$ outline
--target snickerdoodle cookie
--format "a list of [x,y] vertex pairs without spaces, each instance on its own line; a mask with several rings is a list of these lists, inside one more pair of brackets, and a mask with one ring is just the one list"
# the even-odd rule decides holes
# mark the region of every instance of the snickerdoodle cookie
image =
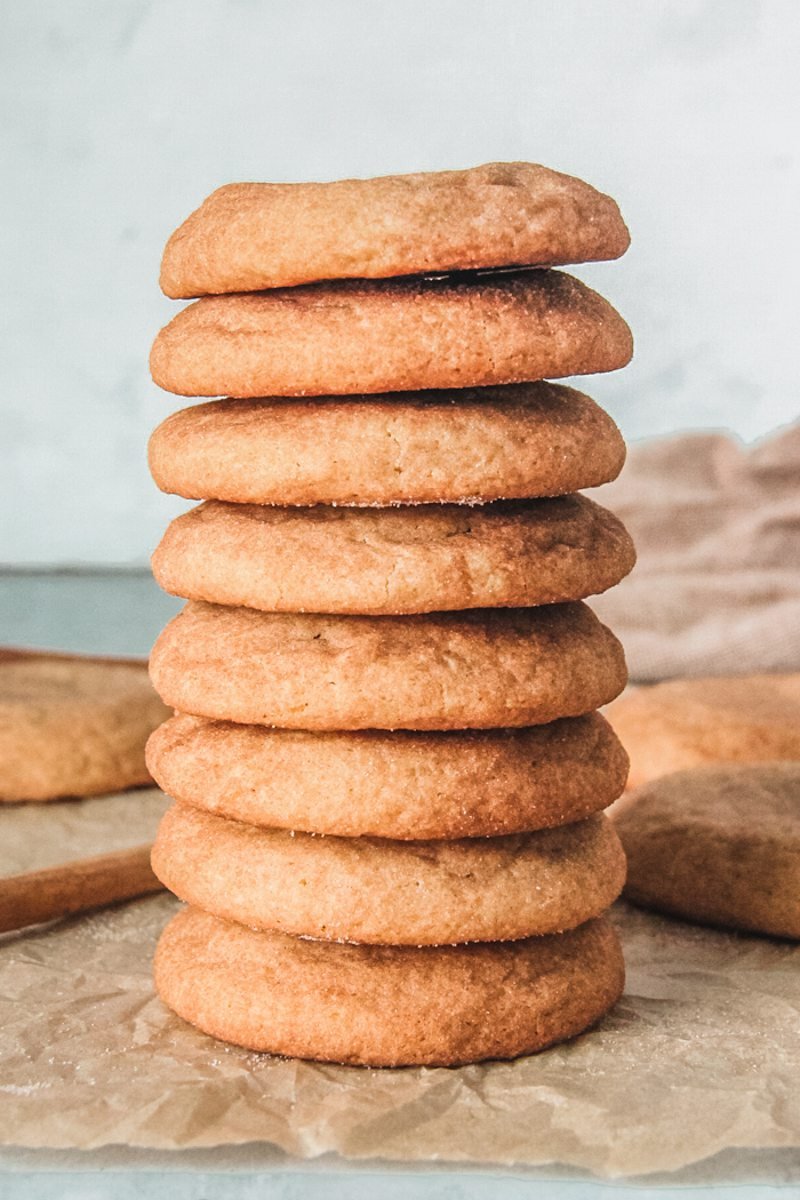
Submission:
[[627,773],[627,756],[607,722],[597,713],[520,729],[421,733],[368,731],[317,733],[213,721],[179,713],[152,734],[147,747],[147,764],[160,787],[175,799],[249,824],[348,836],[370,835],[396,839],[426,839],[494,836],[566,824],[588,816],[612,803],[622,793]]
[[772,763],[708,766],[677,772],[642,786],[619,804],[614,821],[628,855],[629,871],[626,895],[636,903],[698,922],[800,939],[800,763]]
[[334,395],[491,385],[608,371],[624,366],[632,356],[632,339],[627,324],[607,301],[571,276],[556,271],[530,270],[486,275],[379,281],[357,280],[199,299],[177,314],[156,338],[150,358],[152,377],[161,388],[183,395],[240,397]]
[[625,459],[625,444],[613,420],[587,396],[558,384],[536,383],[503,387],[373,398],[288,401],[226,400],[197,405],[172,414],[151,435],[149,450],[150,471],[161,490],[193,499],[216,499],[241,503],[288,505],[340,504],[358,506],[487,501],[560,495],[606,483],[617,476]]
[[145,741],[153,729],[169,715],[150,684],[145,662],[0,648],[0,801],[46,801],[69,796],[88,796],[146,784],[150,781],[144,758]]
[[602,813],[570,825],[504,837],[430,841],[325,836],[282,829],[257,828],[184,805],[173,805],[162,820],[152,854],[153,871],[169,890],[198,908],[251,927],[325,939],[395,945],[431,945],[510,940],[571,929],[604,911],[618,897],[625,879],[625,857],[611,822]]
[[307,730],[488,728],[537,724],[592,711],[619,694],[627,678],[622,647],[582,602],[525,609],[478,609],[471,612],[379,617],[276,614],[190,601],[157,638],[150,660],[151,677],[164,702],[180,711],[221,720]]
[[800,760],[800,674],[768,674],[752,676],[680,679],[636,689],[617,700],[607,714],[631,756],[630,788],[672,772],[705,763]]
[[160,938],[155,961],[155,984],[160,997],[176,1013],[208,1034],[258,1051],[309,1059],[368,1066],[454,1065],[494,1058],[513,1058],[573,1037],[595,1023],[618,1000],[624,985],[624,965],[617,935],[604,917],[566,933],[504,943],[438,947],[385,947],[339,944],[251,930],[191,908],[175,916]]
[[548,266],[617,258],[627,249],[630,238],[615,201],[578,179],[529,162],[491,163],[469,169],[314,183],[232,183],[219,188],[170,236],[162,259],[160,286],[169,297],[186,298],[212,293],[252,291],[328,279],[370,278],[519,265]]
[[284,508],[209,502],[177,518],[170,525],[152,559],[153,575],[164,590],[185,598],[276,612],[397,614],[496,606],[525,607],[584,598],[613,586],[632,568],[635,557],[632,541],[614,515],[580,495],[554,499],[503,503],[478,507],[436,505],[385,509],[315,508]]

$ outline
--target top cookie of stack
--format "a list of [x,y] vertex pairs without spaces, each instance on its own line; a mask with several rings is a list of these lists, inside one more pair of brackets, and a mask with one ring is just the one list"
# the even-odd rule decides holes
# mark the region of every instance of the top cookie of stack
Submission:
[[[216,191],[168,241],[160,278],[167,295],[198,298],[159,333],[151,355],[152,378],[168,391],[219,399],[174,413],[152,435],[149,463],[161,489],[206,502],[172,523],[153,558],[157,581],[191,602],[158,639],[150,663],[156,690],[179,713],[151,739],[150,769],[179,802],[157,842],[154,864],[165,883],[194,906],[165,936],[156,969],[161,996],[200,1027],[256,1048],[357,1063],[453,1062],[523,1053],[584,1029],[612,1003],[621,988],[621,960],[612,933],[598,917],[622,887],[622,856],[601,811],[625,784],[626,756],[596,709],[622,691],[626,673],[620,644],[580,601],[617,583],[634,563],[631,540],[615,517],[576,492],[616,477],[625,448],[613,421],[583,393],[545,380],[624,367],[632,351],[629,327],[604,299],[553,265],[618,257],[629,237],[615,203],[578,180],[522,162],[461,171],[325,184],[234,184]],[[514,938],[522,1011],[511,994],[508,1022],[487,1020],[495,987],[510,975],[505,940]],[[302,947],[303,976],[314,996],[314,1027],[303,1026],[297,983],[287,999],[278,980],[296,976],[297,935],[324,939]],[[403,1019],[377,1031],[363,1012],[398,1007],[397,972],[416,982]],[[267,995],[237,1001],[261,976],[239,977],[237,963],[279,962]],[[533,979],[546,970],[572,998],[529,1001]],[[333,956],[328,938],[390,947],[383,955]],[[433,980],[450,980],[460,1016],[440,1020]],[[339,970],[351,980],[328,1023],[322,1000]],[[470,941],[492,944],[480,973],[467,954]],[[580,925],[589,941],[578,951],[565,932]]]

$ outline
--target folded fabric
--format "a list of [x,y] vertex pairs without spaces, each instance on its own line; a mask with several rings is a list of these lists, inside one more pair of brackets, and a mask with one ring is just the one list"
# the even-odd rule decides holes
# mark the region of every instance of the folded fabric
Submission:
[[632,445],[621,478],[590,493],[622,519],[634,538],[639,558],[632,574],[613,590],[591,601],[596,613],[616,631],[625,647],[632,680],[648,681],[682,675],[713,675],[800,670],[800,426],[799,422],[750,447],[723,433],[693,433]]

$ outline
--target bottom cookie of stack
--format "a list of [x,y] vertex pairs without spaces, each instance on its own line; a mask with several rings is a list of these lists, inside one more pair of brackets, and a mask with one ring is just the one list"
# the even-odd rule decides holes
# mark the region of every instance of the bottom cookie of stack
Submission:
[[624,984],[624,966],[617,937],[606,917],[592,920],[569,932],[510,942],[424,947],[341,944],[253,930],[190,907],[176,916],[162,934],[155,960],[155,981],[160,998],[179,1015],[208,1034],[253,1050],[308,1059],[366,1066],[457,1065],[489,1059],[507,1059],[530,1053],[574,1036],[593,1025],[618,1000]]

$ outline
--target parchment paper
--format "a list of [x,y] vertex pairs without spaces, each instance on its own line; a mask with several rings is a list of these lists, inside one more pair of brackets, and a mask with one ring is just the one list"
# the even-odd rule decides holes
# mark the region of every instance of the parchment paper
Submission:
[[[560,1163],[615,1177],[674,1169],[734,1147],[798,1147],[800,1138],[800,948],[786,942],[714,932],[620,906],[614,911],[625,945],[629,976],[625,998],[597,1029],[573,1042],[528,1059],[459,1069],[376,1071],[312,1065],[251,1054],[201,1036],[164,1009],[151,990],[150,963],[155,939],[178,902],[165,894],[0,940],[0,1142],[8,1146],[88,1149],[114,1144],[164,1149],[268,1143],[303,1159],[334,1151],[349,1158],[510,1165]],[[0,873],[15,871],[149,839],[165,800],[152,791],[55,805],[5,806],[0,810]]]

